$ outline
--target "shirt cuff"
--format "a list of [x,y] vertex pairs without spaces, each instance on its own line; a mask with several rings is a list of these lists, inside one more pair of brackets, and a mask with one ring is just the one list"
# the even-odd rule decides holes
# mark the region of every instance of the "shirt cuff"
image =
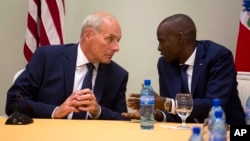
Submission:
[[174,114],[176,114],[175,107],[175,103],[174,99],[171,98],[171,105],[172,103],[171,107],[171,111],[169,113],[176,115]]
[[54,119],[54,115],[56,110],[58,109],[58,105],[53,111],[51,115],[51,118]]
[[166,116],[164,112],[158,109],[155,109],[158,111],[162,113],[163,117],[163,118],[162,122],[166,122],[167,120]]

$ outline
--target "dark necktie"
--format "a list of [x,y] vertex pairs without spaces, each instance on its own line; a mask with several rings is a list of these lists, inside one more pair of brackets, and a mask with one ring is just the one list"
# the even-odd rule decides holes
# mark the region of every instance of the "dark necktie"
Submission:
[[188,79],[186,71],[188,67],[189,66],[184,64],[182,65],[181,66],[181,74],[182,88],[182,93],[189,93],[188,83]]
[[[81,88],[83,89],[87,88],[92,89],[92,75],[94,67],[95,66],[91,63],[88,63],[87,65],[86,63],[88,70],[85,76],[83,81],[82,86]],[[85,119],[86,115],[86,112],[81,111],[78,113],[73,113],[73,115],[72,119]]]
[[82,87],[82,89],[87,88],[92,89],[92,75],[94,67],[95,66],[91,63],[88,63],[87,65],[86,63],[88,70],[84,78],[82,85],[81,89]]

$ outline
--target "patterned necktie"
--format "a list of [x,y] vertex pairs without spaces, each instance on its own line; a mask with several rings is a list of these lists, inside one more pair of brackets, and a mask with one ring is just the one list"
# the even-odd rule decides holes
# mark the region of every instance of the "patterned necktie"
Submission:
[[[91,63],[86,64],[88,69],[88,70],[85,76],[83,81],[82,86],[81,88],[83,89],[87,88],[92,89],[92,75],[94,67],[95,66]],[[80,113],[73,113],[73,115],[72,119],[85,119],[86,115],[86,112],[82,111],[78,112]]]
[[87,65],[86,63],[88,70],[83,81],[81,89],[82,88],[83,89],[87,88],[92,89],[92,75],[94,67],[95,66],[91,63],[88,63]]
[[188,83],[188,79],[186,71],[188,67],[189,66],[184,64],[182,65],[181,66],[181,74],[182,88],[182,93],[189,93]]

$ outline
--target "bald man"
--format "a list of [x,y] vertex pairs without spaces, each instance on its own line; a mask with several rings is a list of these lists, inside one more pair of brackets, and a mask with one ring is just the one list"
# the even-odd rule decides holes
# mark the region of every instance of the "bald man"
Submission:
[[[230,50],[219,44],[208,40],[196,40],[196,28],[195,24],[191,18],[184,14],[176,14],[164,19],[160,23],[157,29],[157,38],[159,43],[158,50],[162,56],[159,58],[157,66],[158,70],[160,90],[159,95],[155,93],[155,119],[159,121],[181,122],[180,118],[175,111],[175,102],[174,100],[177,93],[190,93],[193,97],[193,109],[186,122],[199,122],[201,123],[205,121],[212,106],[212,100],[216,98],[221,99],[221,103],[226,115],[226,122],[229,124],[245,124],[245,115],[238,95],[236,75],[237,73],[234,66],[233,56]],[[127,100],[127,106],[135,110],[139,110],[139,94],[130,94],[130,96]],[[187,91],[183,90],[180,67],[187,64],[187,70],[184,71],[187,76]],[[123,116],[131,119],[135,118],[139,118],[140,114],[137,112],[135,113],[123,113]]]

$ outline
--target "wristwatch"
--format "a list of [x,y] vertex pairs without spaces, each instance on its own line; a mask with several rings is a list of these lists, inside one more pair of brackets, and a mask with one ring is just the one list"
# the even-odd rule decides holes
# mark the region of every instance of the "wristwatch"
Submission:
[[171,110],[172,102],[170,98],[166,98],[166,100],[164,104],[164,110],[170,112]]

